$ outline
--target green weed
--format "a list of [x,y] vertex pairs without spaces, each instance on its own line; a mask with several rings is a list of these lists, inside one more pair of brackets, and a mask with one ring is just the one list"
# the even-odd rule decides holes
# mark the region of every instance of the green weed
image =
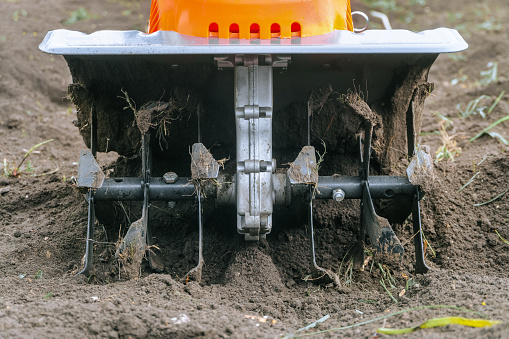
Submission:
[[73,11],[67,19],[63,21],[62,25],[70,25],[82,20],[85,20],[90,18],[90,14],[89,13],[85,8],[81,7],[78,9]]
[[395,0],[364,0],[365,3],[370,7],[378,9],[385,12],[392,11],[398,11],[401,9],[400,8]]
[[20,177],[23,172],[29,172],[34,173],[34,168],[31,162],[28,160],[24,170],[20,169],[25,161],[35,149],[45,144],[54,140],[55,139],[49,139],[38,144],[29,149],[25,154],[22,159],[17,166],[15,166],[7,161],[7,158],[4,158],[3,162],[3,166],[4,176],[9,177],[16,177],[14,178]]
[[469,102],[464,110],[462,109],[462,105],[458,104],[456,107],[461,117],[465,118],[473,114],[475,115],[477,114],[484,118],[488,115],[491,114],[505,94],[505,91],[502,91],[496,99],[492,103],[489,107],[486,104],[488,100],[493,98],[487,95],[482,95],[474,99]]
[[440,133],[442,140],[443,145],[439,147],[436,153],[435,163],[444,160],[449,160],[454,161],[455,157],[461,154],[461,148],[457,144],[455,140],[454,141],[455,136],[449,136],[449,135],[444,124],[442,124],[440,128]]
[[469,142],[473,142],[484,134],[488,134],[490,137],[498,139],[504,144],[508,146],[509,146],[509,143],[503,136],[496,132],[490,130],[494,127],[500,124],[505,121],[509,120],[509,115],[506,116],[501,118],[487,127],[485,128],[476,135],[470,139],[469,138]]
[[380,263],[378,263],[378,266],[381,272],[382,281],[385,283],[389,283],[388,284],[391,289],[396,287],[396,282],[390,271],[389,267],[387,265],[383,265]]
[[502,30],[503,28],[502,24],[501,24],[493,17],[489,18],[489,19],[482,23],[477,25],[476,27],[478,30],[487,31],[493,31],[497,32]]
[[478,114],[484,118],[486,115],[485,110],[489,107],[481,105],[480,106],[481,101],[484,101],[485,99],[489,99],[490,97],[486,95],[481,95],[475,99],[471,100],[467,105],[464,111],[462,108],[462,105],[458,103],[456,107],[461,117],[465,118],[473,114]]
[[497,76],[498,72],[498,62],[489,62],[487,65],[488,69],[484,71],[481,71],[480,74],[482,78],[479,82],[480,85],[487,85],[491,83],[496,82],[498,78]]
[[501,236],[497,230],[495,230],[495,232],[504,243],[509,245],[509,241],[505,239]]
[[26,17],[28,13],[23,9],[19,10],[17,10],[13,12],[12,16],[12,20],[16,22],[18,22],[20,18],[20,16],[22,17]]

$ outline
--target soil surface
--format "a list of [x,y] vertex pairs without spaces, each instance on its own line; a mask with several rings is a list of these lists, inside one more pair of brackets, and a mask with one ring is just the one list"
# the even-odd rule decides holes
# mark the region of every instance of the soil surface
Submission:
[[[102,221],[96,225],[95,265],[89,275],[74,275],[82,266],[86,235],[87,201],[74,185],[80,149],[87,149],[77,127],[76,109],[68,97],[66,88],[73,80],[62,56],[46,55],[37,49],[48,30],[63,28],[90,33],[101,29],[146,30],[150,2],[128,1],[0,0],[0,157],[3,170],[0,179],[0,338],[66,336],[111,338],[178,337],[235,338],[301,336],[324,330],[322,337],[375,337],[377,327],[414,327],[433,317],[454,316],[499,320],[503,323],[485,328],[451,326],[415,331],[410,337],[499,338],[509,337],[509,244],[502,239],[509,239],[509,184],[509,148],[500,139],[509,140],[509,120],[498,125],[474,141],[468,141],[497,120],[509,115],[509,93],[490,109],[502,91],[509,91],[508,29],[509,9],[505,0],[473,1],[408,0],[351,2],[353,10],[388,12],[393,27],[418,31],[440,27],[456,28],[469,44],[469,50],[451,55],[441,55],[432,67],[428,80],[436,86],[424,105],[420,144],[429,145],[434,158],[445,142],[455,158],[436,162],[436,179],[421,203],[423,230],[426,240],[426,261],[432,270],[423,275],[415,273],[411,221],[392,226],[407,251],[401,264],[391,263],[368,253],[369,260],[363,270],[351,268],[348,254],[356,240],[359,217],[358,201],[344,201],[340,208],[332,201],[317,201],[315,215],[317,263],[340,274],[341,288],[310,276],[306,206],[276,210],[273,230],[266,240],[248,244],[235,230],[235,210],[207,208],[204,238],[204,269],[201,283],[182,279],[197,262],[197,235],[195,204],[179,204],[173,209],[162,203],[152,204],[151,224],[164,260],[163,273],[155,273],[144,263],[140,277],[128,279],[114,257],[119,235],[125,234],[126,220],[140,218],[139,204],[98,204],[97,209]],[[119,156],[112,152],[98,155],[101,165],[117,169],[140,159],[139,155]],[[340,329],[412,307],[447,305],[457,308],[428,308],[407,312],[358,326]],[[329,314],[329,318],[311,329],[296,331]],[[43,141],[49,141],[33,150],[17,171],[18,165],[29,150]],[[484,95],[477,106],[466,113],[469,102]],[[124,175],[139,175],[138,169],[124,168]],[[357,163],[340,167],[346,169],[356,170]],[[390,171],[409,165],[403,161]],[[372,28],[382,27],[372,19]]]

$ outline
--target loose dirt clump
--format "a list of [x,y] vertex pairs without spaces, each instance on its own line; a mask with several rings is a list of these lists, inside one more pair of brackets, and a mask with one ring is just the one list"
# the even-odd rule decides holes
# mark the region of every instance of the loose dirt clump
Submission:
[[224,277],[224,284],[233,286],[237,289],[246,291],[246,293],[256,293],[269,296],[275,292],[282,292],[285,288],[281,280],[280,274],[273,262],[271,256],[264,253],[260,250],[256,244],[251,244],[240,250],[234,254],[226,271]]

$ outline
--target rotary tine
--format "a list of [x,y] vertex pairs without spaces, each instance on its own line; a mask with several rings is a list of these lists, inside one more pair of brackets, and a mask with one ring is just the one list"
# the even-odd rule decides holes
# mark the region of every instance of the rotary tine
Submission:
[[[360,146],[361,160],[361,165],[359,168],[359,172],[361,179],[362,191],[363,191],[361,203],[361,222],[359,236],[359,245],[362,245],[365,238],[366,232],[377,253],[390,254],[401,260],[404,250],[402,245],[392,229],[387,219],[381,217],[376,214],[370,192],[369,185],[369,175],[371,144],[373,127],[370,122],[365,128],[364,143],[364,147]],[[364,260],[364,251],[355,259],[358,266],[360,259]]]
[[[84,257],[84,268],[76,275],[82,274],[86,274],[91,267],[93,259],[94,233],[95,219],[94,189],[90,188],[89,189],[87,194],[88,208],[87,238],[86,245],[86,251]],[[94,160],[96,155],[97,133],[97,116],[95,107],[92,103],[91,110],[91,119],[90,123],[91,129],[90,150]]]
[[298,176],[299,181],[306,182],[309,188],[308,197],[309,201],[308,210],[308,222],[310,234],[309,238],[311,266],[314,271],[327,277],[337,286],[341,286],[341,285],[338,275],[330,270],[317,265],[316,258],[314,236],[313,207],[313,203],[316,185],[318,181],[318,171],[314,146],[310,147],[311,137],[311,121],[312,111],[311,98],[308,99],[307,122],[307,146],[302,149],[296,160],[293,164],[297,164],[297,168],[300,169]]
[[198,212],[198,224],[199,228],[198,251],[198,262],[197,266],[190,270],[185,276],[186,283],[190,278],[200,283],[202,274],[202,269],[204,264],[203,253],[203,221],[202,200],[202,196],[201,187],[197,188]]
[[414,196],[412,212],[413,224],[414,241],[416,260],[416,273],[426,273],[430,269],[427,265],[425,261],[423,241],[421,221],[420,208],[420,191],[418,187]]
[[[142,214],[141,218],[133,222],[130,226],[126,234],[116,252],[116,257],[121,258],[129,255],[133,256],[133,260],[135,264],[140,265],[145,253],[147,254],[150,267],[155,271],[162,272],[164,267],[160,259],[153,250],[152,239],[151,231],[149,225],[150,193],[150,182],[152,162],[151,156],[151,133],[146,133],[142,135],[142,180],[141,184],[143,191],[143,201]],[[134,255],[129,252],[134,250]]]
[[322,267],[317,264],[316,259],[315,250],[314,235],[313,212],[313,196],[314,186],[309,185],[309,199],[308,218],[308,222],[310,230],[310,235],[309,239],[310,245],[311,264],[313,269],[318,273],[328,277],[336,286],[341,286],[341,284],[338,275],[330,270]]

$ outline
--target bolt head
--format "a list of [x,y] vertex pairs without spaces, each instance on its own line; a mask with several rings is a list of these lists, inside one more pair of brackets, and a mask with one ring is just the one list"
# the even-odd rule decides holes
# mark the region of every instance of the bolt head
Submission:
[[178,175],[174,172],[167,172],[163,175],[163,179],[166,184],[174,184],[178,179]]
[[344,200],[346,195],[344,191],[342,189],[338,188],[339,189],[334,189],[332,193],[332,197],[336,202],[340,202]]

